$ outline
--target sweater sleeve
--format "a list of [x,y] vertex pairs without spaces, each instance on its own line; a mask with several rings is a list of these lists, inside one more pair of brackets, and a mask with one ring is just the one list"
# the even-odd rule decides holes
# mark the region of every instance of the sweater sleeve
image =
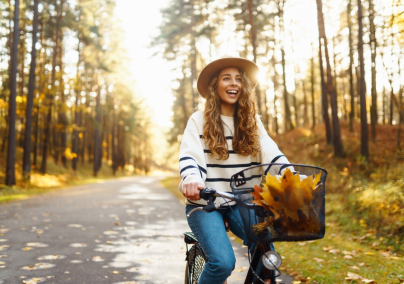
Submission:
[[191,117],[188,122],[182,138],[179,154],[179,169],[180,173],[181,181],[179,185],[179,189],[182,193],[182,187],[185,182],[190,182],[194,181],[199,182],[203,184],[206,179],[207,169],[206,162],[204,154],[204,149],[202,143],[195,120]]
[[[285,164],[290,164],[290,163],[283,153],[279,149],[275,142],[270,138],[262,123],[258,117],[258,123],[260,131],[260,139],[261,159],[261,163],[264,164],[280,163]],[[286,165],[269,165],[265,170],[264,174],[266,175],[268,172],[272,175],[281,175],[288,166]],[[293,166],[288,167],[294,172]]]

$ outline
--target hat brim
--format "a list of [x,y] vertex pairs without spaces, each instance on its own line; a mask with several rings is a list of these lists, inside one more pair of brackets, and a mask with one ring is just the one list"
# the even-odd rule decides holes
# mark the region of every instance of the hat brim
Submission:
[[258,82],[258,78],[259,70],[258,66],[253,62],[249,60],[242,58],[234,58],[230,57],[228,58],[224,58],[213,61],[207,65],[205,67],[200,73],[197,82],[197,88],[200,95],[205,99],[208,95],[208,87],[214,74],[225,68],[234,67],[241,69],[246,75],[249,79],[253,89]]

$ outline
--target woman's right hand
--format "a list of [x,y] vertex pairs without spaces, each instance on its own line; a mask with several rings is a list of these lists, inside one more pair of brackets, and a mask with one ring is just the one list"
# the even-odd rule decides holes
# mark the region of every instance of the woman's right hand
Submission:
[[190,200],[192,201],[196,201],[200,199],[199,193],[200,191],[201,190],[205,188],[205,185],[198,182],[187,182],[189,183],[184,183],[182,187],[182,192],[184,196],[185,197]]

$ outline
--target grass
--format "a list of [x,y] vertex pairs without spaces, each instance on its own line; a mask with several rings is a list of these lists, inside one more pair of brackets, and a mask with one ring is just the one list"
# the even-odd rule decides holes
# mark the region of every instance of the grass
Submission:
[[[348,125],[341,123],[342,137],[346,154],[345,158],[334,157],[333,147],[326,145],[323,125],[319,125],[314,129],[299,128],[274,138],[281,150],[292,163],[310,164],[322,167],[328,171],[326,201],[326,234],[323,239],[314,241],[287,243],[280,242],[275,244],[276,249],[284,258],[281,270],[285,271],[296,279],[295,283],[375,283],[404,283],[404,232],[400,231],[404,214],[403,201],[398,198],[404,193],[404,152],[396,147],[397,126],[377,125],[377,142],[369,142],[370,154],[369,162],[360,157],[360,124],[354,124],[354,132],[349,132]],[[184,200],[177,188],[180,179],[171,177],[163,180],[163,184],[181,200]],[[391,188],[397,188],[390,197],[384,196]],[[379,189],[379,194],[370,195],[369,191],[377,193]],[[352,273],[349,280],[348,273]]]

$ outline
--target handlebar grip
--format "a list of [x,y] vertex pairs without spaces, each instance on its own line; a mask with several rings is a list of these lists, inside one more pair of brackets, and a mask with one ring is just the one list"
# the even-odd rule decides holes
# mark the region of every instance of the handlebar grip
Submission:
[[205,200],[208,201],[209,199],[209,197],[214,196],[212,195],[216,193],[216,190],[215,190],[211,188],[204,188],[206,189],[202,189],[199,194],[200,198]]

